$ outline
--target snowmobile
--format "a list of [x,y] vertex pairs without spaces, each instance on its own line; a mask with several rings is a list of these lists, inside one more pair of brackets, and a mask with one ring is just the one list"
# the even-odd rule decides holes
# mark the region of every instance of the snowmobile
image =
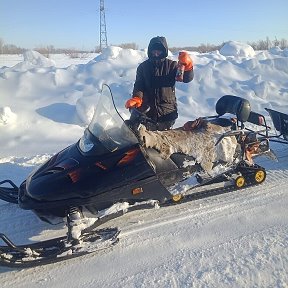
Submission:
[[[225,95],[216,102],[216,115],[202,117],[207,121],[226,128],[227,132],[220,136],[215,146],[223,139],[234,137],[237,143],[233,163],[214,163],[215,166],[221,165],[226,168],[215,173],[206,173],[194,157],[177,151],[167,159],[163,159],[155,148],[147,148],[139,137],[139,127],[153,121],[137,109],[131,109],[131,118],[124,120],[115,105],[110,87],[104,84],[91,122],[85,130],[80,140],[56,154],[29,175],[18,188],[11,180],[0,181],[0,199],[17,205],[23,209],[32,210],[42,220],[53,224],[55,217],[66,219],[68,231],[66,236],[32,244],[17,246],[3,233],[0,237],[6,244],[0,247],[0,265],[23,267],[44,264],[82,255],[106,247],[103,243],[116,244],[119,232],[117,228],[99,229],[99,226],[111,219],[133,210],[158,207],[193,200],[231,189],[235,190],[250,185],[263,183],[267,175],[264,168],[248,160],[247,155],[257,155],[269,152],[268,128],[264,116],[252,111],[249,101],[237,96]],[[192,178],[196,181],[191,188],[181,192],[174,187]],[[260,126],[260,132],[249,129],[244,123],[250,123]],[[86,221],[85,210],[94,215],[93,222]],[[85,250],[85,242],[90,248]],[[96,245],[90,250],[92,244]]]

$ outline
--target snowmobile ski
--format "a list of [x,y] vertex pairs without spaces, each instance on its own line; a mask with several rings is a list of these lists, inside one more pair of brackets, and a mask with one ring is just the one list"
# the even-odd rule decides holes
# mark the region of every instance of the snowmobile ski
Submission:
[[49,264],[73,258],[103,250],[113,246],[118,242],[118,236],[120,232],[117,228],[104,228],[106,229],[94,230],[83,233],[80,238],[80,244],[74,245],[67,243],[67,237],[65,236],[35,243],[23,245],[15,245],[8,237],[3,234],[0,234],[0,239],[6,243],[6,245],[0,247],[0,266],[19,268],[27,268],[36,266]]

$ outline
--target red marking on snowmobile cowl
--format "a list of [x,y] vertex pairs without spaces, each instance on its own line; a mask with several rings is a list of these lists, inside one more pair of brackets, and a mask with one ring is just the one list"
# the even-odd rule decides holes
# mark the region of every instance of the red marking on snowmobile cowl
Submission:
[[68,174],[73,183],[75,183],[79,181],[80,177],[80,171],[79,169],[74,171],[73,171],[69,173]]
[[136,156],[140,150],[139,148],[135,148],[135,149],[130,150],[126,152],[124,157],[119,161],[117,165],[124,165],[132,161]]
[[97,162],[94,164],[104,170],[107,170],[107,167],[105,166],[100,162]]

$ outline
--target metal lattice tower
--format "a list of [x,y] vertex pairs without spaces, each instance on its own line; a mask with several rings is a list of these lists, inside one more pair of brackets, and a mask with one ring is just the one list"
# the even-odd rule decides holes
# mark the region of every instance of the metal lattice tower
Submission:
[[101,53],[103,48],[107,48],[107,35],[106,26],[105,13],[104,4],[104,0],[100,0],[100,52],[101,50]]

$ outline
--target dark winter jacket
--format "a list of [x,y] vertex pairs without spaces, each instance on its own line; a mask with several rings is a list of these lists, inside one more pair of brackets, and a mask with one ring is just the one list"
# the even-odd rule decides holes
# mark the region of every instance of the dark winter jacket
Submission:
[[[148,47],[148,59],[140,64],[137,69],[136,78],[133,91],[133,97],[136,96],[140,97],[144,100],[142,106],[144,110],[146,106],[150,106],[150,110],[146,115],[158,122],[170,121],[174,120],[178,117],[175,93],[175,78],[177,70],[177,62],[166,58],[168,55],[168,46],[165,37],[158,37],[152,38]],[[193,80],[194,75],[193,70],[184,72],[184,78],[183,82],[187,83]],[[156,48],[163,50],[160,59],[152,57],[151,51]]]

